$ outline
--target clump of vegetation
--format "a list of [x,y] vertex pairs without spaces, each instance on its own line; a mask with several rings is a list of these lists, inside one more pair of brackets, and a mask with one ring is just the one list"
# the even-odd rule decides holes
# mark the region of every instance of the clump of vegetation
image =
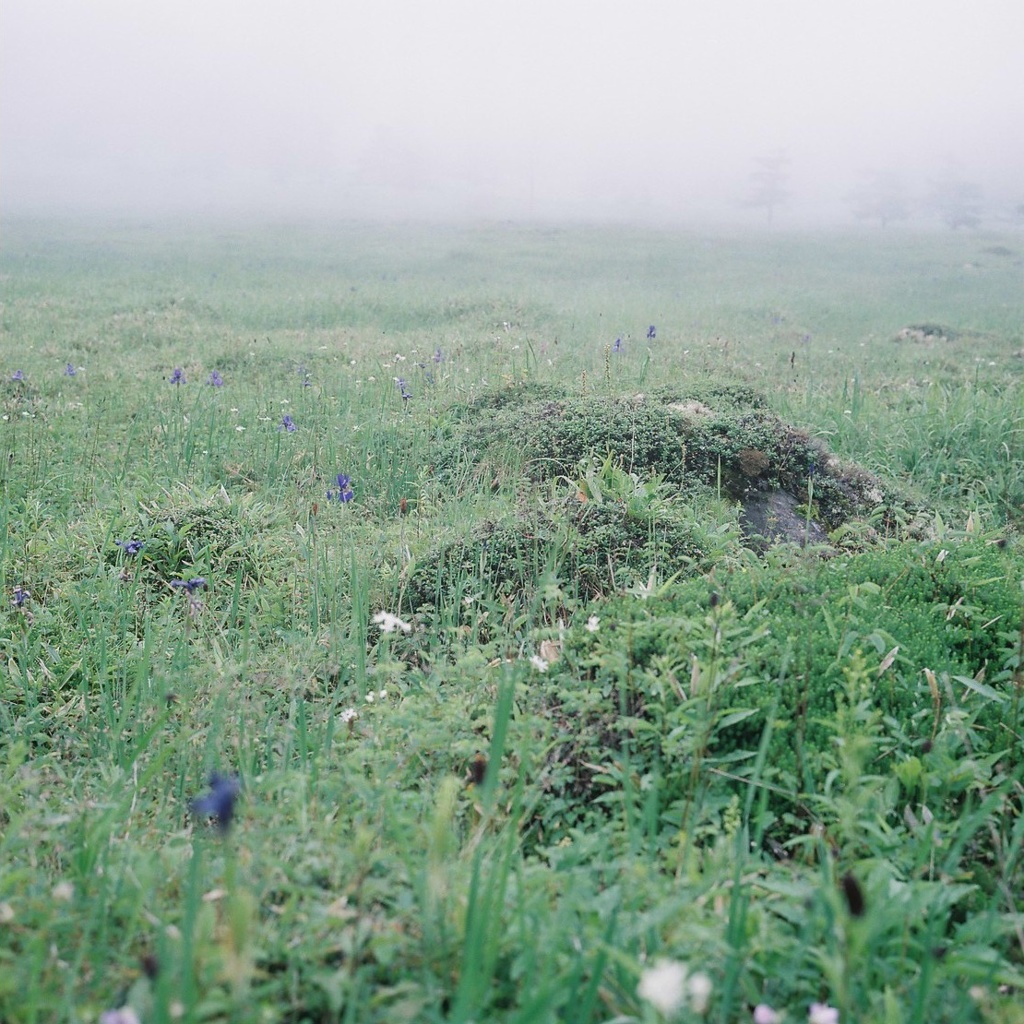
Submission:
[[158,582],[215,571],[220,575],[232,578],[238,575],[248,584],[260,582],[267,570],[266,536],[269,528],[282,513],[266,502],[254,501],[249,497],[233,499],[223,490],[206,495],[191,493],[140,506],[134,520],[126,518],[121,528],[126,538],[106,551],[107,560],[112,563],[135,555],[148,576]]
[[[780,560],[760,569],[751,564],[704,579],[673,582],[643,600],[616,596],[594,610],[606,625],[598,632],[575,631],[567,638],[564,658],[577,683],[558,686],[557,715],[565,726],[558,752],[563,787],[584,819],[595,812],[594,766],[629,748],[633,770],[643,777],[657,773],[665,800],[695,799],[693,766],[700,761],[726,769],[738,780],[746,777],[762,736],[769,736],[762,778],[772,786],[767,803],[794,822],[812,815],[807,795],[825,790],[837,740],[836,715],[845,675],[855,661],[871,680],[869,703],[878,711],[876,772],[914,757],[926,761],[940,731],[968,721],[970,733],[989,750],[1014,745],[1023,713],[1019,683],[1024,558],[980,539],[948,548],[936,543],[905,542],[821,562]],[[682,721],[697,708],[703,717],[697,745],[681,758],[679,741],[696,742]],[[961,796],[962,788],[937,776],[930,803]]]
[[621,467],[610,452],[603,460],[584,459],[571,477],[564,478],[547,500],[535,495],[501,518],[480,523],[468,535],[447,540],[428,551],[410,575],[404,599],[412,610],[457,606],[476,593],[496,594],[503,600],[529,605],[542,578],[562,580],[575,601],[586,601],[643,583],[654,573],[663,578],[688,573],[703,573],[739,552],[739,532],[734,513],[707,488],[695,488],[685,496],[660,477],[644,478]]
[[[510,470],[536,483],[569,475],[579,464],[594,458],[611,460],[627,473],[660,478],[680,497],[699,499],[710,489],[720,498],[743,505],[757,500],[757,496],[782,490],[806,508],[805,519],[819,530],[831,531],[871,518],[874,529],[895,533],[912,514],[912,502],[865,471],[837,460],[822,442],[788,425],[764,407],[764,398],[747,385],[703,382],[688,391],[663,387],[657,394],[571,396],[551,388],[516,385],[469,403],[451,418],[453,425],[434,468],[443,478],[456,472],[474,482],[508,483]],[[467,464],[477,468],[467,474]]]
[[901,328],[897,334],[897,340],[903,341],[928,342],[948,342],[957,340],[962,335],[960,331],[947,325],[937,323],[927,322],[916,324],[911,324]]

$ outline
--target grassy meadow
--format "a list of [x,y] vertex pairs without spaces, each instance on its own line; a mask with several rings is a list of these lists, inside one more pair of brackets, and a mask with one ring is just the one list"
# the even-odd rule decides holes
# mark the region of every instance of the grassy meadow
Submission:
[[182,224],[5,221],[0,249],[0,1014],[2,1022],[323,1022],[743,1022],[1024,1023],[1024,238],[1020,234],[708,233],[616,227]]

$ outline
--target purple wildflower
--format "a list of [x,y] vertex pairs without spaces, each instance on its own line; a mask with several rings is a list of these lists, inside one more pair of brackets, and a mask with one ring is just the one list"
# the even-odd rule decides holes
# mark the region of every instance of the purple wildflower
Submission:
[[216,370],[212,370],[209,375],[207,382],[208,386],[216,387],[218,388],[224,386],[224,381],[222,375]]
[[13,590],[12,604],[18,609],[24,606],[30,598],[31,594],[29,590],[20,586],[15,586]]
[[187,580],[181,579],[171,580],[169,584],[172,588],[185,590],[190,594],[206,586],[207,580],[202,577],[197,577]]
[[435,351],[433,358],[434,363],[441,363],[444,359],[444,355],[442,350],[439,346]]
[[613,347],[612,351],[617,353],[623,350],[623,346],[622,337],[617,337]]
[[140,1024],[138,1015],[132,1007],[126,1005],[120,1009],[103,1011],[100,1015],[99,1024]]
[[173,370],[168,382],[173,385],[178,385],[186,383],[186,379],[184,374],[182,368],[178,367]]
[[115,540],[115,545],[121,548],[127,556],[133,556],[139,553],[144,545],[144,541],[134,539],[128,540]]
[[346,474],[339,473],[335,478],[334,486],[328,489],[327,494],[327,500],[336,500],[342,503],[346,503],[354,499],[354,493],[350,486],[351,482],[351,478]]
[[13,372],[10,379],[13,381],[23,381],[25,376],[23,371],[19,369]]
[[220,831],[225,834],[230,828],[234,815],[236,801],[241,789],[240,781],[237,776],[228,776],[215,772],[209,778],[209,793],[192,801],[190,807],[193,813],[215,818]]
[[656,328],[653,324],[648,327],[646,338],[649,339],[656,339]]
[[65,367],[64,374],[66,376],[72,377],[77,375],[77,370],[72,362],[67,362]]
[[412,393],[409,389],[405,380],[399,377],[394,379],[400,391],[401,398],[405,401],[407,401],[412,398]]
[[283,430],[287,432],[294,432],[297,428],[291,416],[286,414],[284,415],[280,425],[279,424],[278,431]]

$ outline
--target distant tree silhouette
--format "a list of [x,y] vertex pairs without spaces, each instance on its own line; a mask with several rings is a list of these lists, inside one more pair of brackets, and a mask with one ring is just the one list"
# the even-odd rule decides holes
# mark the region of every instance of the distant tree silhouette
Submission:
[[898,174],[892,171],[876,171],[866,172],[860,185],[849,193],[847,198],[854,216],[860,220],[877,221],[882,228],[892,223],[907,219],[911,213],[903,183]]
[[981,223],[982,201],[982,190],[979,185],[963,178],[953,169],[949,169],[933,183],[929,205],[951,229],[978,227]]
[[746,207],[765,210],[769,225],[773,220],[775,209],[786,202],[790,196],[787,188],[789,159],[782,150],[775,153],[755,159],[755,170],[749,175],[750,193],[741,204]]

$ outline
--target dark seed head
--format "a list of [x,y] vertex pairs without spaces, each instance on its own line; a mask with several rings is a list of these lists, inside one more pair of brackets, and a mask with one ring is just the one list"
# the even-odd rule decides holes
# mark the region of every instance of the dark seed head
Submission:
[[140,959],[140,965],[145,976],[151,980],[155,980],[159,974],[160,966],[157,957],[150,953],[146,953]]
[[865,900],[862,888],[853,874],[848,872],[842,879],[841,884],[850,914],[854,917],[862,917],[865,912]]
[[469,770],[469,776],[470,780],[474,785],[479,786],[483,784],[485,778],[488,765],[487,759],[483,754],[477,753],[470,763]]
[[714,608],[718,606],[720,599],[720,597],[717,591],[711,591],[708,600],[710,608]]

